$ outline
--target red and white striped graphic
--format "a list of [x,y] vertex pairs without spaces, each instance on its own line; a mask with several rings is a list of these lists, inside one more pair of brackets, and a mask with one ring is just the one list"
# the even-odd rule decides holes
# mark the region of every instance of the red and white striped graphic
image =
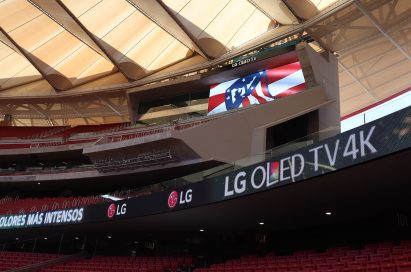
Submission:
[[294,94],[305,89],[305,82],[299,61],[289,64],[249,75],[245,77],[232,80],[215,85],[210,87],[210,95],[208,109],[209,115],[237,108],[245,107],[254,104],[261,104],[290,95]]

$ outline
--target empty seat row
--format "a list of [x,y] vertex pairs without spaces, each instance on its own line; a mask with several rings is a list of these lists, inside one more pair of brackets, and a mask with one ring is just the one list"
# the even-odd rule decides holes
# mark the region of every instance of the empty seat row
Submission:
[[46,261],[55,258],[56,258],[60,255],[54,254],[31,253],[25,252],[6,252],[2,251],[4,252],[0,252],[0,271],[5,271],[16,268],[32,264]]
[[[106,137],[107,142],[113,142],[148,136],[161,133],[172,130],[183,130],[189,128],[217,119],[217,117],[210,117],[206,116],[199,119],[188,120],[187,122],[139,127],[130,126],[130,122],[96,125],[81,125],[73,127],[67,126],[41,127],[20,127],[8,126],[0,130],[0,149],[31,148],[43,148],[70,144],[87,143],[93,143],[101,137]],[[44,139],[41,141],[31,141],[34,139]]]
[[260,257],[256,256],[242,256],[241,258],[228,260],[224,263],[214,264],[207,268],[197,268],[195,272],[255,272],[288,271],[302,271],[306,272],[311,271],[326,271],[330,272],[343,271],[370,272],[407,271],[411,271],[411,241],[404,241],[397,245],[391,243],[369,244],[362,249],[352,249],[348,247],[331,248],[323,252],[319,253],[312,251],[302,251],[286,256],[276,256],[272,254]]
[[176,271],[179,266],[190,266],[192,263],[192,257],[181,257],[177,258],[173,257],[121,257],[109,256],[105,257],[101,256],[97,256],[87,260],[79,260],[42,269],[41,272],[76,272],[80,271],[117,272],[130,272],[134,271],[141,272],[162,272],[166,270],[172,271]]
[[0,214],[13,214],[34,212],[56,210],[61,209],[72,208],[81,206],[90,205],[106,202],[107,199],[97,196],[87,196],[83,197],[59,197],[37,198],[27,198],[15,200],[5,201],[0,207]]

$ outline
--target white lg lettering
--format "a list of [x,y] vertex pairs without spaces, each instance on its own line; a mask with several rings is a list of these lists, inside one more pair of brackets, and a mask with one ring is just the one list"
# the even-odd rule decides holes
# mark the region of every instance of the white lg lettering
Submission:
[[320,163],[319,160],[320,156],[319,155],[323,148],[325,149],[326,157],[327,157],[329,166],[334,167],[336,163],[340,147],[343,148],[343,152],[342,157],[351,157],[354,161],[359,157],[365,157],[369,154],[377,153],[377,150],[370,141],[371,138],[375,129],[375,126],[372,126],[368,132],[365,137],[365,133],[362,129],[359,133],[359,135],[355,134],[350,134],[344,147],[344,143],[340,143],[339,139],[336,140],[333,146],[328,144],[321,145],[316,147],[309,150],[314,156],[314,170],[318,171]]
[[188,189],[185,193],[184,195],[184,191],[181,191],[180,196],[180,200],[179,202],[180,204],[189,203],[192,201],[192,189]]
[[[294,179],[302,174],[304,170],[304,166],[305,162],[304,157],[300,154],[296,154],[292,156],[284,158],[285,159],[280,160],[280,180],[282,181],[287,180],[291,178],[293,182],[295,180]],[[289,174],[291,175],[286,175]]]
[[117,215],[124,215],[126,213],[127,205],[128,204],[124,203],[120,206],[121,205],[117,205],[116,214]]
[[244,178],[246,176],[246,172],[242,171],[238,173],[237,174],[234,180],[234,190],[231,190],[227,187],[229,187],[229,179],[228,175],[225,179],[225,187],[224,196],[230,196],[234,194],[234,192],[237,194],[239,194],[245,191],[246,189],[246,179],[241,179],[240,181],[240,178]]

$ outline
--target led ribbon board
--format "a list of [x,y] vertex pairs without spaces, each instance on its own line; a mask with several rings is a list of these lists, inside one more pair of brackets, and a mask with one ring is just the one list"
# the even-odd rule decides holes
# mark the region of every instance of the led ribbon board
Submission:
[[[120,220],[152,215],[210,204],[276,188],[286,185],[293,184],[315,177],[373,160],[400,151],[411,149],[411,107],[404,109],[362,126],[312,144],[269,159],[263,162],[255,164],[199,182],[171,188],[159,192],[119,201],[63,210],[11,215],[0,215],[0,230],[5,229],[54,226],[68,224],[94,223]],[[378,168],[371,171],[379,171]]]
[[53,225],[68,224],[79,223],[83,222],[84,216],[84,207],[79,207],[75,208],[69,209],[51,211],[35,212],[27,214],[7,215],[0,215],[0,229],[6,229],[24,227],[29,227],[42,226]]
[[301,91],[305,89],[305,82],[300,63],[295,62],[286,65],[266,70],[243,77],[224,82],[210,87],[208,110],[209,115],[256,104],[263,104]]

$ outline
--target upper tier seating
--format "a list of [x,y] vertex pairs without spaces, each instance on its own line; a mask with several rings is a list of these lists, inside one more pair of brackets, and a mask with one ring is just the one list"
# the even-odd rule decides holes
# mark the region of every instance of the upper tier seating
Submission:
[[8,252],[2,251],[4,252],[0,252],[0,271],[7,271],[11,269],[28,265],[45,261],[60,257],[58,256],[60,255],[52,254],[33,253],[21,252]]
[[104,124],[100,125],[81,125],[73,127],[68,130],[64,132],[62,136],[65,138],[67,138],[73,135],[83,133],[107,133],[120,131],[126,127],[130,126],[130,123],[125,122],[123,123]]
[[[244,256],[238,259],[231,259],[219,264],[214,264],[207,268],[197,268],[195,272],[288,272],[296,271],[311,272],[391,272],[411,272],[411,239],[396,245],[390,243],[368,244],[362,249],[353,249],[346,247],[330,248],[326,252],[318,253],[311,251],[302,251],[286,256],[277,256],[270,254],[263,257],[251,256]],[[102,272],[159,272],[168,271],[175,272],[180,267],[187,267],[192,266],[192,257],[127,257],[105,256],[96,256],[90,259],[71,261],[41,269],[40,272],[87,272],[91,271]],[[2,252],[0,256],[0,272],[12,268],[42,261],[57,257],[58,255],[9,252]]]
[[224,263],[214,264],[207,268],[200,268],[195,270],[195,272],[261,272],[284,271],[323,272],[336,272],[340,271],[349,272],[396,272],[411,271],[411,241],[404,241],[399,245],[394,245],[391,243],[372,244],[366,245],[364,249],[350,249],[349,247],[331,248],[323,253],[318,253],[311,251],[296,252],[292,255],[286,256],[282,256],[268,255],[263,257],[251,256],[244,256],[239,259],[234,259],[228,260]]
[[[158,125],[152,125],[144,127],[132,127],[129,122],[111,124],[95,125],[83,125],[72,127],[63,126],[53,127],[6,127],[0,130],[0,149],[36,148],[46,148],[63,145],[72,144],[77,144],[94,143],[98,141],[100,143],[107,143],[143,137],[175,130],[183,130],[220,118],[220,115],[213,115],[194,118],[180,122]],[[224,114],[233,114],[245,108],[241,108]]]
[[61,133],[70,129],[70,126],[44,127],[19,127],[11,126],[9,127],[4,127],[0,129],[0,138],[9,138],[32,139],[38,139],[50,137],[57,135]]
[[[96,204],[113,201],[109,199],[98,195],[90,196],[66,197],[57,197],[35,198],[29,198],[15,199],[11,197],[4,197],[0,199],[0,215],[5,214],[14,214],[35,212],[42,211],[47,211],[72,208]],[[128,198],[137,197],[151,193],[146,190],[137,190],[135,191],[117,191],[108,194],[111,196],[123,199]]]
[[71,136],[82,133],[106,133],[115,132],[121,130],[130,125],[127,121],[123,123],[119,123],[96,125],[81,125],[73,127],[67,126],[41,127],[7,127],[0,130],[0,138],[10,138],[31,139],[54,138],[61,137],[66,138]]
[[87,197],[60,197],[38,198],[27,198],[16,200],[6,201],[0,205],[0,214],[14,214],[35,212],[42,211],[46,211],[71,208],[107,202],[108,200],[102,197],[96,196],[89,196]]
[[73,261],[68,263],[42,269],[40,272],[87,272],[91,271],[102,272],[130,272],[134,271],[145,272],[151,272],[176,271],[179,266],[190,266],[192,263],[192,259],[188,257],[131,257],[97,256],[90,259]]

